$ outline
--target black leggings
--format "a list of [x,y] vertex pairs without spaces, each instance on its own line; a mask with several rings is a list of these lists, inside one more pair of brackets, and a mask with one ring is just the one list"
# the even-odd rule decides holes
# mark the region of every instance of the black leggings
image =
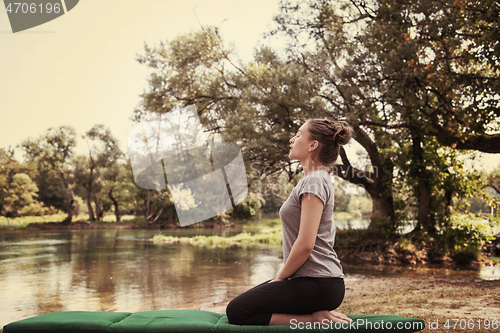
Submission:
[[341,278],[332,278],[301,277],[298,278],[270,283],[267,281],[247,291],[233,299],[228,305],[226,311],[228,319],[231,324],[244,325],[268,325],[271,319],[273,313],[294,314],[310,314],[317,311],[324,310],[333,310],[340,306],[343,300],[345,291],[344,280]]

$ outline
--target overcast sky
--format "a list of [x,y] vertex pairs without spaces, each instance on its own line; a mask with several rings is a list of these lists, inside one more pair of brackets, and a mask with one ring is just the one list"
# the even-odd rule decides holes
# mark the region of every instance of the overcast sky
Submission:
[[[254,48],[261,42],[266,42],[262,35],[271,29],[273,16],[278,13],[278,0],[80,0],[77,6],[63,16],[39,26],[13,34],[6,11],[0,9],[0,148],[14,147],[29,137],[36,138],[45,132],[48,128],[69,125],[75,128],[79,136],[83,134],[96,124],[105,124],[120,141],[123,150],[127,151],[127,137],[135,125],[130,120],[133,111],[140,101],[140,94],[148,89],[147,80],[150,70],[135,60],[138,54],[144,54],[144,43],[153,46],[162,41],[171,41],[175,36],[200,29],[200,24],[218,25],[225,41],[234,43],[238,55],[246,61],[252,58]],[[489,170],[498,165],[500,156],[487,156],[478,164]],[[77,153],[86,154],[86,145],[80,140]]]

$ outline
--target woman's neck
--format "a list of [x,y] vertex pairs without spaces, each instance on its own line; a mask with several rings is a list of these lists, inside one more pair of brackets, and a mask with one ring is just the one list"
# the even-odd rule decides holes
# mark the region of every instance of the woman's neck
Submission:
[[305,175],[307,175],[315,171],[321,170],[325,170],[326,172],[326,166],[319,162],[315,162],[314,160],[310,159],[306,159],[305,161],[301,161],[301,164]]

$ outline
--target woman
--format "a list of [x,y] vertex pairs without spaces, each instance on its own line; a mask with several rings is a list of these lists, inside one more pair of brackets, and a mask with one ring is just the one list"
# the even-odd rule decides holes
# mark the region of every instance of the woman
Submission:
[[345,291],[343,270],[334,250],[335,226],[333,219],[333,208],[334,202],[333,187],[326,167],[335,162],[339,154],[341,146],[348,143],[352,134],[352,130],[348,123],[323,119],[311,119],[301,126],[297,133],[290,141],[289,159],[300,160],[305,175],[299,182],[281,208],[280,214],[283,230],[283,247],[284,265],[276,278],[258,285],[235,298],[228,305],[226,311],[230,323],[241,325],[289,325],[293,323],[318,322],[322,324],[334,322],[351,322],[347,316],[334,311],[343,301]]

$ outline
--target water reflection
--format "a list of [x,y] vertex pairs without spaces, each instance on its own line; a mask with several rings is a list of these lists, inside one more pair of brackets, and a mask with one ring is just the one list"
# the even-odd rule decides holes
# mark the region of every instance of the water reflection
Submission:
[[281,250],[277,248],[208,248],[176,245],[154,245],[144,240],[153,236],[155,232],[122,230],[100,230],[42,233],[19,232],[0,234],[0,292],[2,299],[0,306],[0,327],[12,321],[48,312],[77,310],[98,311],[136,311],[179,308],[195,308],[200,305],[230,299],[249,287],[277,275],[281,266]]

